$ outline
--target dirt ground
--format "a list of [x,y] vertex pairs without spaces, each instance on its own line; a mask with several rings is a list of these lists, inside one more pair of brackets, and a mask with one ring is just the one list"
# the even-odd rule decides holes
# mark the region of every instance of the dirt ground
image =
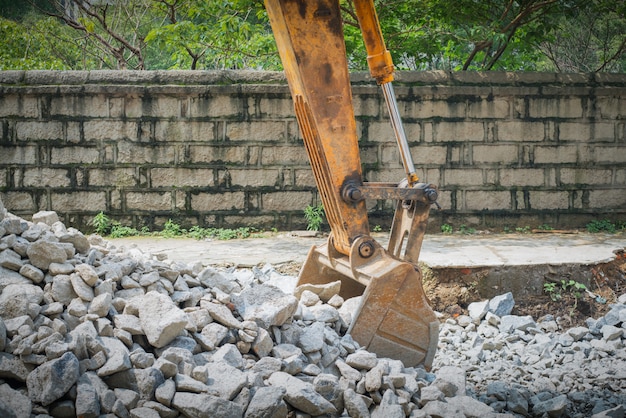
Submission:
[[[619,251],[612,262],[597,265],[593,271],[592,285],[587,289],[589,292],[571,287],[564,289],[558,283],[553,292],[524,298],[516,298],[513,315],[531,315],[535,320],[539,320],[548,315],[552,315],[564,329],[575,326],[585,326],[585,320],[590,317],[599,318],[610,310],[610,304],[615,303],[618,297],[626,292],[626,255],[625,251]],[[424,289],[433,309],[444,314],[444,318],[467,314],[467,308],[470,303],[483,300],[476,290],[464,284],[448,283],[440,283],[426,265],[421,265]],[[289,263],[274,267],[282,274],[297,275],[301,267],[300,263]]]
[[[616,258],[612,262],[600,264],[594,267],[592,285],[586,291],[570,286],[564,289],[562,285],[557,284],[552,292],[544,292],[544,294],[515,299],[515,305],[512,314],[521,316],[529,315],[538,321],[547,315],[551,315],[558,320],[563,329],[575,326],[585,326],[585,320],[590,317],[598,318],[606,314],[610,309],[610,305],[616,302],[618,297],[626,292],[626,253],[622,250],[616,254]],[[424,288],[434,310],[442,313],[447,317],[453,317],[463,314],[467,314],[467,306],[471,303],[482,299],[477,292],[463,284],[447,283],[439,283],[426,268],[422,266],[424,281]]]

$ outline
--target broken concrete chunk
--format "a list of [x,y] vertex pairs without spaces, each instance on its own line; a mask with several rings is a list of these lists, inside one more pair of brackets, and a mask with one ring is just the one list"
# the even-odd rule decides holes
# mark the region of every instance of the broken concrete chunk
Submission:
[[187,323],[187,319],[185,314],[182,310],[175,306],[169,297],[153,291],[145,294],[139,307],[139,319],[143,330],[148,340],[152,346],[159,348],[165,346],[173,340],[184,330]]
[[271,326],[280,326],[291,317],[296,310],[298,305],[298,300],[292,295],[287,295],[277,288],[272,286],[264,285],[259,285],[247,288],[238,295],[233,295],[232,300],[237,310],[244,320],[254,321],[260,326],[267,329]]

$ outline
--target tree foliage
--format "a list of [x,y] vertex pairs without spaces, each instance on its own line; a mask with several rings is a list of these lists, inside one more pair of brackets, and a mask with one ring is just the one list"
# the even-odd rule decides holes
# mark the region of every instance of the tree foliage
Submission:
[[[0,0],[1,30],[5,42],[0,53],[0,68],[146,69],[280,69],[281,65],[262,0],[28,0],[28,3]],[[388,0],[375,0],[383,33],[397,68],[412,70],[442,69],[447,70],[568,71],[626,71],[626,7],[623,0]],[[344,17],[349,66],[353,69],[366,70],[366,54],[351,0],[340,0]]]

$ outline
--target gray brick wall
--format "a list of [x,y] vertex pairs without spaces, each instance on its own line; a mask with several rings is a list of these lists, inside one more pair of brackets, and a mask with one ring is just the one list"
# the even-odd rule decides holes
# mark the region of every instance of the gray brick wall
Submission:
[[[248,226],[285,229],[304,227],[303,208],[319,201],[295,118],[289,92],[281,73],[172,71],[164,72],[102,71],[86,72],[0,71],[0,193],[7,209],[26,218],[38,210],[56,210],[68,224],[83,228],[98,211],[135,226],[160,227],[169,217],[187,225],[226,227]],[[484,227],[552,225],[562,227],[580,227],[592,219],[626,220],[626,74],[473,73],[434,72],[398,73],[395,89],[419,177],[440,186],[442,211],[432,211],[432,230],[444,222]],[[399,181],[404,173],[379,89],[366,74],[353,74],[354,103],[365,178],[369,181]],[[389,225],[394,202],[370,202],[372,224]]]

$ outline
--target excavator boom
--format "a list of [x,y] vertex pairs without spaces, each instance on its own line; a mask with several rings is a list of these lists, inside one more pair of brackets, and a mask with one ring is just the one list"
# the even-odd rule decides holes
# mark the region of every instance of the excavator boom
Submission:
[[[341,280],[340,295],[346,298],[360,296],[361,301],[348,330],[356,341],[378,355],[402,360],[408,367],[421,364],[430,369],[436,348],[439,324],[425,296],[417,262],[430,207],[437,197],[435,186],[418,182],[391,85],[393,78],[393,63],[384,43],[372,0],[353,0],[365,42],[371,74],[382,87],[407,177],[398,184],[365,183],[362,176],[358,140],[346,54],[339,0],[264,0],[294,103],[295,112],[331,232],[327,243],[311,249],[300,273],[298,285],[328,283]],[[365,199],[394,199],[398,201],[387,251],[370,236]]]

